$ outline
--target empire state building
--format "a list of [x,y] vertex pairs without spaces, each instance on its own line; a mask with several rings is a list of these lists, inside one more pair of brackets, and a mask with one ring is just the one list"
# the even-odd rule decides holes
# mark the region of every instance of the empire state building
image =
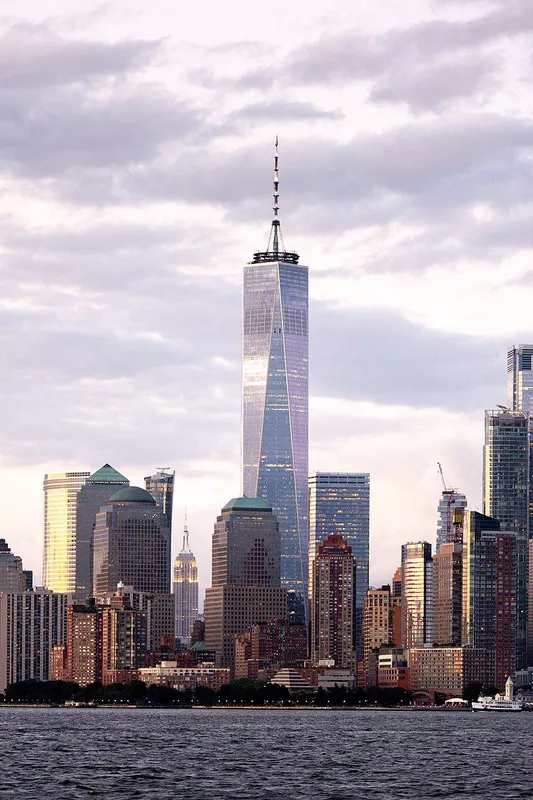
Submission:
[[243,348],[243,416],[242,420],[243,492],[245,496],[262,498],[271,504],[278,521],[281,540],[281,583],[289,592],[290,611],[295,618],[304,619],[307,594],[308,532],[308,267],[299,264],[299,254],[285,249],[279,221],[279,196],[278,147],[276,138],[274,173],[274,212],[267,249],[254,253],[253,259],[244,269]]

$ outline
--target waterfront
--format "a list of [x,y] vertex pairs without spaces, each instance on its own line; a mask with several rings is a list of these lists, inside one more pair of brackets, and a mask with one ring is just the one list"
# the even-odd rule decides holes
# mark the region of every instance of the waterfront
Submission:
[[502,715],[431,713],[400,713],[370,710],[352,714],[339,711],[286,711],[282,714],[255,711],[165,710],[136,709],[126,714],[121,710],[94,709],[19,709],[3,709],[0,715],[0,733],[2,744],[2,774],[0,798],[63,800],[122,797],[126,800],[162,800],[171,797],[198,800],[239,798],[243,800],[349,800],[416,800],[496,797],[500,800],[531,797],[533,785],[529,754],[533,745],[533,718],[530,714]]

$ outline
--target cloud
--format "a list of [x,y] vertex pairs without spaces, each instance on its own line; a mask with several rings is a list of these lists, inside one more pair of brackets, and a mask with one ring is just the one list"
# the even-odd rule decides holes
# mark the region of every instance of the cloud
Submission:
[[339,119],[343,116],[338,112],[322,109],[310,103],[291,101],[273,101],[271,102],[249,104],[234,112],[232,116],[238,118],[263,120],[267,119],[276,122],[292,120],[296,121],[318,119]]

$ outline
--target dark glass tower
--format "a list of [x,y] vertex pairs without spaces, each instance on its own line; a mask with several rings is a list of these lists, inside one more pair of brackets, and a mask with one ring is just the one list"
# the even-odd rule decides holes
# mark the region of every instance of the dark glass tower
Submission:
[[261,497],[271,504],[279,525],[281,541],[281,583],[294,598],[293,617],[303,619],[305,614],[307,591],[308,535],[308,268],[298,263],[299,257],[295,252],[285,250],[278,217],[279,207],[278,156],[276,139],[274,182],[274,215],[267,250],[255,253],[253,260],[244,270],[243,347],[243,494],[248,497]]

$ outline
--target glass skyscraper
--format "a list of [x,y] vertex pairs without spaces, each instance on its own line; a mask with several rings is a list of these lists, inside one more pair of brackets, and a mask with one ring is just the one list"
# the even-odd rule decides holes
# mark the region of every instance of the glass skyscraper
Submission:
[[521,345],[509,348],[507,359],[507,404],[511,410],[522,411],[528,414],[533,414],[533,370],[532,366],[533,350],[533,345]]
[[279,525],[281,541],[281,583],[287,590],[295,590],[296,606],[294,617],[303,618],[306,609],[308,549],[308,268],[298,263],[298,254],[284,249],[278,216],[278,158],[276,149],[274,184],[274,216],[271,233],[266,251],[254,253],[253,261],[244,268],[243,337],[243,414],[242,424],[243,494],[248,497],[261,497],[271,505]]
[[406,648],[422,647],[427,644],[432,645],[434,640],[433,597],[433,564],[431,550],[431,544],[427,542],[413,542],[402,545],[402,646]]
[[442,545],[456,541],[462,541],[462,520],[467,504],[467,500],[465,495],[453,489],[444,489],[438,504],[437,517],[437,551]]
[[370,501],[370,475],[366,473],[335,473],[317,472],[309,477],[309,563],[311,564],[319,547],[329,534],[341,535],[351,548],[355,560],[356,578],[356,647],[359,655],[362,656],[363,640],[363,622],[365,599],[368,591],[369,577],[369,523]]
[[42,582],[44,587],[55,592],[76,592],[76,539],[77,501],[79,492],[91,473],[87,471],[46,474],[44,478],[44,541]]

